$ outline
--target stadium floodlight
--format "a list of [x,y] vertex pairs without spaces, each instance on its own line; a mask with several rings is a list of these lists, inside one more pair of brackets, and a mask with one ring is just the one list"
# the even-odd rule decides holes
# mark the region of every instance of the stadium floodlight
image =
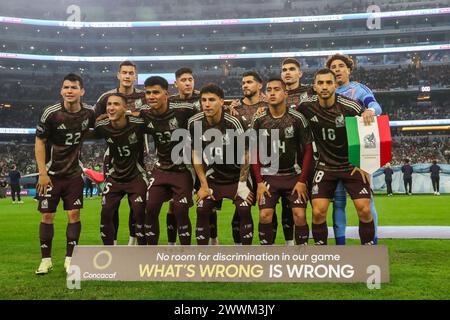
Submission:
[[267,18],[235,19],[199,20],[165,21],[145,21],[123,22],[86,22],[68,21],[46,20],[11,17],[0,16],[0,23],[17,24],[42,26],[59,27],[92,28],[130,28],[153,27],[202,26],[252,25],[259,24],[280,24],[306,22],[342,21],[349,20],[364,20],[376,18],[386,18],[409,17],[427,15],[437,15],[450,13],[450,7],[442,8],[422,9],[398,11],[345,14],[330,15],[308,16],[281,17]]

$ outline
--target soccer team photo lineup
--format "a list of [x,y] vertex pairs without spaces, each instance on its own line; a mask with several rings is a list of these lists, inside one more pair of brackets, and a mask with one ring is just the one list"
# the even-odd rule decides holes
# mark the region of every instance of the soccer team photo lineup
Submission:
[[[121,17],[108,12],[105,0],[96,6],[82,1],[32,4],[29,13],[10,0],[0,5],[0,219],[1,241],[15,246],[0,249],[5,272],[25,276],[15,294],[4,293],[1,298],[38,298],[20,288],[55,279],[65,285],[65,276],[71,277],[73,257],[85,246],[102,246],[93,263],[98,270],[106,269],[119,255],[107,248],[161,246],[162,251],[195,247],[200,256],[204,247],[220,254],[231,245],[240,253],[261,246],[275,247],[281,257],[295,246],[300,253],[307,249],[339,246],[363,246],[366,251],[386,245],[390,259],[382,271],[388,299],[448,299],[449,284],[440,282],[438,274],[448,277],[450,226],[450,1],[424,1],[413,3],[398,1],[335,1],[267,0],[263,6],[232,0],[228,3],[169,0],[166,4],[155,1],[116,1]],[[342,297],[330,293],[333,299],[379,298],[367,282],[352,293],[348,287]],[[436,274],[425,284],[408,284],[420,274],[427,274],[431,261],[436,261]],[[287,283],[279,267],[267,266],[270,281],[277,273]],[[15,259],[27,262],[14,271],[11,262]],[[223,298],[230,299],[242,287],[235,286]],[[171,292],[156,298],[183,298]],[[97,258],[103,254],[109,259],[102,267]],[[44,299],[54,297],[57,291],[44,294]],[[315,284],[319,290],[327,291],[325,284]],[[283,292],[282,298],[300,298]],[[256,268],[246,270],[258,278]],[[193,11],[191,7],[202,9],[203,15]],[[19,285],[9,278],[4,284]],[[176,7],[187,8],[183,16]],[[115,288],[105,280],[105,288]],[[356,270],[355,279],[363,279]],[[423,293],[413,291],[423,286]],[[186,294],[194,299],[202,296]]]

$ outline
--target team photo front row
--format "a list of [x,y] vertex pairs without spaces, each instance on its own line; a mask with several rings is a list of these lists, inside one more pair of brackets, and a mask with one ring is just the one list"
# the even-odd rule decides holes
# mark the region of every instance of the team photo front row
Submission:
[[[94,109],[80,101],[85,92],[82,77],[69,73],[63,80],[61,88],[62,102],[44,108],[37,124],[35,152],[39,173],[37,188],[38,208],[42,215],[39,231],[42,259],[36,274],[46,274],[52,269],[51,250],[54,231],[53,223],[60,199],[68,216],[65,268],[69,267],[74,247],[78,243],[81,231],[80,210],[83,206],[83,175],[87,171],[80,162],[82,143],[87,139],[103,139],[107,145],[104,161],[100,234],[104,245],[115,245],[117,240],[118,212],[122,197],[127,196],[130,209],[130,244],[145,245],[160,245],[160,213],[164,203],[169,202],[167,221],[169,244],[175,244],[177,234],[180,245],[200,245],[217,244],[217,211],[221,208],[223,199],[231,200],[235,208],[232,224],[233,237],[235,244],[252,245],[256,227],[260,245],[274,245],[277,226],[276,205],[281,201],[283,230],[287,244],[308,245],[310,230],[305,211],[309,201],[312,208],[311,230],[315,245],[328,245],[327,213],[331,200],[337,198],[340,187],[350,195],[359,219],[359,234],[362,246],[377,244],[372,192],[369,174],[349,163],[348,146],[345,117],[362,116],[366,125],[374,121],[375,111],[356,100],[336,92],[342,84],[342,73],[329,66],[316,72],[312,86],[295,87],[297,98],[294,102],[290,94],[293,90],[284,76],[291,66],[293,74],[301,68],[296,59],[285,59],[282,76],[265,81],[265,94],[261,93],[263,82],[258,73],[249,70],[242,77],[243,99],[230,102],[225,100],[223,89],[215,84],[207,84],[198,92],[193,89],[192,69],[182,68],[176,72],[178,95],[170,97],[168,81],[158,75],[146,79],[143,90],[135,89],[136,66],[131,62],[123,62],[118,71],[119,88],[101,95]],[[345,56],[338,56],[330,64],[349,69],[346,80],[351,69]],[[335,229],[336,244],[345,244],[345,202],[344,198],[343,241]],[[196,225],[192,227],[189,212],[196,199]],[[156,159],[151,172],[147,172],[144,159],[148,157]],[[251,213],[252,206],[259,207],[259,222],[254,222]]]

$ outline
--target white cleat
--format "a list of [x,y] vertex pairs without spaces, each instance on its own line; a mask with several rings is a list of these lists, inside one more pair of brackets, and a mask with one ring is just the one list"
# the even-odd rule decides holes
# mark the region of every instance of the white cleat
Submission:
[[438,192],[435,194],[439,196],[441,194]]
[[67,273],[68,273],[71,262],[71,257],[67,257],[67,255],[65,258],[64,267]]
[[53,268],[51,258],[43,258],[38,268],[35,272],[36,275],[44,275],[49,273]]
[[17,203],[22,204],[24,203],[24,202],[22,200]]
[[210,238],[210,245],[219,245],[219,241],[218,238]]
[[131,237],[130,235],[129,239],[128,246],[133,246],[137,245],[137,238],[135,237]]

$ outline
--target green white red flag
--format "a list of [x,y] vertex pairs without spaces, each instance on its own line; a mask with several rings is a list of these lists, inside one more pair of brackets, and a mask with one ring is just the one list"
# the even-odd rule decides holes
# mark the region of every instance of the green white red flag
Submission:
[[363,121],[362,117],[345,117],[348,142],[348,146],[349,162],[355,166],[371,174],[375,172],[379,168],[383,166],[391,160],[392,154],[392,141],[389,123],[389,119],[387,115],[384,115],[375,117],[375,121],[370,125],[365,125]]

